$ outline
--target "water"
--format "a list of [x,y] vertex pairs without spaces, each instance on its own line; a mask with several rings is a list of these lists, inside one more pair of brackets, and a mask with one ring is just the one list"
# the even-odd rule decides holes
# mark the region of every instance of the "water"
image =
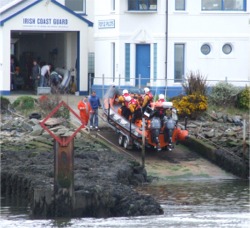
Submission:
[[1,217],[0,226],[4,228],[13,227],[37,228],[42,227],[115,227],[128,228],[141,227],[145,228],[172,227],[211,227],[215,228],[220,227],[250,227],[250,213],[249,190],[249,182],[240,180],[219,180],[213,181],[184,181],[177,183],[172,182],[165,185],[157,186],[151,186],[137,189],[144,194],[151,194],[160,202],[164,210],[164,214],[159,216],[135,217],[110,218],[106,219],[83,218],[75,219],[39,220],[33,220],[29,218],[28,212],[29,208],[21,205],[17,206],[11,203],[11,201],[6,202],[7,199],[2,198],[1,213]]

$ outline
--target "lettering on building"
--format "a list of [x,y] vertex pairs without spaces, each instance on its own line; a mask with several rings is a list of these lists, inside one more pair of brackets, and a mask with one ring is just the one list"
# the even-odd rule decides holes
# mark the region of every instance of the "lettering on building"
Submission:
[[115,20],[113,19],[109,19],[111,20],[99,20],[98,23],[98,28],[101,29],[115,28]]
[[65,18],[23,18],[22,24],[24,25],[22,26],[42,26],[40,25],[47,26],[68,26],[69,20]]

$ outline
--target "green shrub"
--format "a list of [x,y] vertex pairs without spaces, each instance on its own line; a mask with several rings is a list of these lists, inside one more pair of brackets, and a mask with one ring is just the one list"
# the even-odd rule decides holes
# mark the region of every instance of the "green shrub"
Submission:
[[219,82],[213,87],[210,94],[209,95],[209,102],[216,105],[231,106],[235,106],[237,99],[237,97],[240,91],[240,89],[233,85],[227,82]]
[[250,87],[246,86],[238,95],[238,99],[237,106],[242,109],[248,109],[249,111],[250,107]]
[[1,109],[2,111],[7,110],[9,105],[10,105],[10,100],[8,98],[1,96],[0,95],[0,99]]
[[[58,94],[54,94],[52,95],[42,95],[38,100],[38,105],[41,110],[42,114],[45,116],[47,116],[53,110],[58,106],[61,101],[61,96]],[[53,116],[54,117],[62,117],[66,119],[69,119],[70,115],[70,112],[65,106],[61,106]]]
[[201,74],[199,71],[195,73],[196,72],[190,71],[186,78],[185,77],[185,82],[182,83],[182,87],[183,87],[186,94],[186,95],[197,94],[205,96],[207,92],[207,82],[205,77],[201,75]]
[[36,99],[32,97],[28,96],[22,96],[18,97],[13,103],[12,106],[16,109],[21,111],[25,111],[34,109],[36,101]]

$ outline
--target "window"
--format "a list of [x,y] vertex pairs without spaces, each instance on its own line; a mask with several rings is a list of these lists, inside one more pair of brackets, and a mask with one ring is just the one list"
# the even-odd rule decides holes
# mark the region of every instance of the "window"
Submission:
[[245,11],[246,9],[246,0],[202,0],[202,10],[205,11],[217,10],[222,11]]
[[127,43],[125,45],[125,81],[129,81],[130,79],[130,45],[131,44]]
[[185,9],[185,0],[175,0],[175,10],[178,11],[184,11]]
[[114,42],[112,44],[111,42],[111,47],[112,51],[111,49],[112,53],[112,69],[113,83],[115,80],[115,63],[116,55],[115,57],[116,46]]
[[65,6],[74,11],[79,12],[86,13],[86,0],[65,0]]
[[133,11],[156,11],[157,9],[157,0],[128,0],[128,10]]
[[207,55],[211,52],[211,48],[209,44],[204,44],[202,45],[200,51],[201,49],[202,54]]
[[227,43],[228,44],[224,44],[222,48],[223,53],[227,55],[229,55],[232,51],[232,45]]
[[184,58],[185,44],[175,44],[174,49],[174,82],[182,82],[184,75]]
[[157,43],[154,43],[154,53],[153,51],[154,55],[154,65],[153,69],[154,81],[156,81],[157,77]]
[[115,11],[115,0],[112,0],[111,4],[112,6],[112,11]]
[[89,52],[91,53],[88,53],[88,73],[94,73],[95,72],[95,68],[94,70],[95,66],[94,64],[95,56],[93,52]]

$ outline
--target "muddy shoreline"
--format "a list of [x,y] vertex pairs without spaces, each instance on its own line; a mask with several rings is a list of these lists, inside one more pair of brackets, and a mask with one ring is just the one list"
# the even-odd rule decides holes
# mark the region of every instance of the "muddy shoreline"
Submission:
[[[74,186],[76,199],[74,210],[68,215],[71,217],[105,217],[151,215],[162,214],[163,210],[153,197],[141,195],[134,190],[136,186],[146,184],[150,182],[152,178],[147,175],[147,171],[141,167],[139,163],[127,157],[123,154],[119,154],[103,144],[98,140],[86,134],[78,134],[74,141]],[[34,121],[24,121],[23,118],[10,118],[7,115],[7,122],[0,127],[5,130],[1,143],[1,191],[3,197],[7,196],[16,199],[16,203],[23,199],[31,209],[31,216],[37,218],[64,217],[66,209],[55,201],[53,193],[54,177],[54,160],[53,141],[50,135],[46,134],[41,128],[38,122]],[[228,123],[213,121],[208,122],[209,126],[204,121],[197,125],[189,126],[190,133],[193,137],[184,144],[191,149],[225,170],[241,178],[245,179],[249,178],[249,144],[247,148],[248,153],[244,155],[242,151],[242,146],[238,146],[238,142],[242,138],[233,143],[233,153],[229,153],[225,150],[211,146],[203,140],[198,140],[196,136],[202,136],[208,133],[216,127],[223,128],[223,132],[227,132]],[[222,133],[218,134],[206,135],[207,139],[211,141],[218,141],[218,136],[221,138]],[[230,126],[233,130],[228,133],[234,133],[234,140],[239,134],[239,128],[233,129],[230,124]],[[101,128],[106,126],[104,122],[100,121]],[[162,160],[164,168],[166,167],[166,162]],[[190,165],[195,166],[199,163],[194,162]],[[70,103],[74,107],[76,107],[74,103]],[[149,171],[153,173],[155,168]],[[201,125],[206,126],[201,129]],[[173,166],[173,171],[177,168]],[[227,135],[226,142],[229,139]],[[176,153],[172,155],[176,157]]]
[[[116,152],[112,151],[102,144],[90,137],[83,135],[74,141],[74,184],[76,205],[69,217],[107,217],[128,216],[151,215],[162,214],[163,211],[158,202],[155,201],[153,197],[141,195],[134,190],[133,188],[149,181],[146,170],[141,167],[140,164]],[[36,141],[32,141],[24,145],[20,144],[14,144],[2,145],[1,158],[1,188],[2,196],[17,197],[28,200],[31,210],[32,217],[47,218],[64,216],[64,211],[62,206],[60,210],[55,210],[55,205],[53,195],[54,174],[53,161],[54,157],[52,145],[52,140],[48,140],[47,144]],[[37,194],[39,194],[39,200],[37,201]]]

